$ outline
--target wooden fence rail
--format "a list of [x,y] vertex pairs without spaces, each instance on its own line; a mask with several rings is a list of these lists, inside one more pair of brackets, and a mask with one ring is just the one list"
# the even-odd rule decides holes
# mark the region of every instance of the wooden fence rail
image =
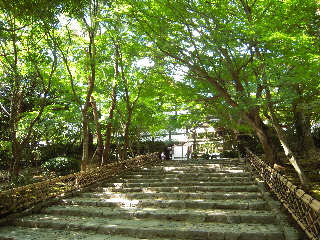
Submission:
[[145,164],[149,163],[158,159],[158,153],[154,153],[142,156],[141,156],[123,161],[109,164],[101,167],[68,175],[55,178],[21,187],[11,189],[0,193],[0,216],[7,213],[12,213],[36,203],[47,200],[51,198],[83,187],[94,183],[101,180],[121,173],[122,172],[139,167]]
[[274,192],[285,207],[289,211],[293,217],[301,227],[306,233],[310,239],[315,240],[320,240],[320,202],[314,199],[289,181],[289,180],[280,174],[275,170],[268,165],[255,155],[248,149],[246,149],[247,153],[247,157],[255,168]]

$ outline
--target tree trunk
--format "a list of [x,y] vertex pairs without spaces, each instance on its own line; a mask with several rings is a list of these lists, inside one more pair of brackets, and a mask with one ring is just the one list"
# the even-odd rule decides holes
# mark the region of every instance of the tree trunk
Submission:
[[94,15],[92,19],[91,26],[87,23],[86,19],[84,19],[84,23],[86,24],[88,32],[89,32],[89,42],[88,51],[89,63],[90,61],[89,67],[90,75],[87,77],[88,81],[88,86],[87,93],[84,105],[83,104],[82,115],[82,121],[83,127],[82,125],[83,137],[83,154],[82,158],[81,169],[82,171],[86,170],[89,159],[89,123],[87,115],[90,104],[91,97],[94,89],[95,80],[96,76],[96,55],[95,36],[96,32],[95,25],[95,19],[93,19],[97,13],[96,2],[93,2],[93,11]]
[[81,166],[81,170],[84,171],[87,169],[87,165],[89,160],[89,130],[88,121],[86,113],[82,113],[82,140],[83,148]]
[[275,111],[272,104],[271,99],[270,90],[266,88],[266,98],[268,102],[268,106],[271,118],[272,121],[277,133],[277,135],[280,141],[286,155],[289,161],[294,168],[297,173],[301,183],[302,187],[309,189],[309,182],[306,176],[298,162],[294,153],[292,150],[285,132],[281,127],[277,118],[275,114]]
[[11,174],[11,180],[14,181],[18,176],[20,168],[20,164],[22,155],[22,150],[17,138],[16,134],[16,130],[17,120],[19,115],[18,110],[19,101],[23,100],[18,98],[16,93],[12,95],[10,114],[10,123],[9,121],[10,129],[10,135],[12,147],[12,160],[10,168]]
[[108,160],[110,152],[112,135],[112,126],[113,126],[112,122],[114,114],[114,112],[116,104],[116,92],[115,87],[112,94],[112,102],[109,111],[108,122],[106,128],[106,132],[105,136],[106,136],[103,153],[103,156],[101,164],[103,165],[109,162],[108,161]]
[[127,120],[125,125],[124,138],[124,142],[123,149],[122,153],[121,160],[125,160],[127,157],[127,152],[129,145],[130,142],[129,133],[131,122],[132,113],[133,109],[131,107],[129,110],[128,108],[128,113]]
[[12,154],[11,171],[11,181],[14,182],[18,176],[19,175],[20,165],[22,157],[22,149],[16,137],[15,130],[11,131],[11,136],[12,150]]
[[112,87],[111,102],[110,108],[109,111],[108,122],[106,128],[106,139],[105,141],[103,154],[102,165],[106,164],[108,162],[108,158],[110,153],[111,144],[112,132],[112,122],[117,101],[117,80],[120,74],[119,66],[120,52],[120,45],[114,42],[115,51],[114,70],[114,78]]
[[274,164],[279,164],[280,162],[277,152],[273,143],[267,131],[264,129],[260,127],[256,126],[256,132],[259,139],[261,145],[264,151],[266,157],[266,161],[270,166],[274,166]]
[[311,156],[313,154],[311,154],[315,149],[314,141],[313,140],[311,130],[310,118],[301,111],[300,111],[296,109],[295,111],[294,122],[297,138],[297,152],[298,150],[300,156],[306,158]]
[[96,150],[98,158],[97,161],[98,164],[101,164],[102,162],[103,148],[104,148],[103,144],[103,140],[101,130],[101,126],[99,120],[99,116],[97,108],[96,103],[93,96],[91,96],[91,105],[93,112],[95,125],[96,125],[97,143],[97,150]]

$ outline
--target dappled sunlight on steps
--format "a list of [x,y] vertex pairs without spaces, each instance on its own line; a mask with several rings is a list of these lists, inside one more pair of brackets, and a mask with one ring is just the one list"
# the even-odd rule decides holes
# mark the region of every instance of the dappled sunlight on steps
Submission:
[[167,161],[156,162],[143,167],[100,182],[68,195],[68,197],[59,199],[50,206],[44,207],[34,214],[14,219],[11,226],[0,227],[0,239],[42,239],[98,239],[200,239],[231,240],[236,239],[251,240],[255,239],[260,240],[291,240],[298,239],[295,229],[288,225],[285,217],[280,211],[280,203],[271,198],[265,190],[264,185],[244,162],[237,159],[224,159],[204,160],[199,159],[195,160]]

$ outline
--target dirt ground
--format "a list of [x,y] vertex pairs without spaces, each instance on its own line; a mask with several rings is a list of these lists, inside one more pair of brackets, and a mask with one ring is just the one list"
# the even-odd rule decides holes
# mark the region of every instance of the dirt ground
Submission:
[[[298,159],[300,165],[307,177],[310,182],[310,189],[306,190],[307,189],[303,189],[305,192],[320,202],[320,155],[316,155],[308,158],[302,159]],[[281,158],[284,163],[282,166],[274,167],[278,171],[295,185],[300,188],[300,181],[298,176],[296,172],[293,167],[285,157],[281,157]]]

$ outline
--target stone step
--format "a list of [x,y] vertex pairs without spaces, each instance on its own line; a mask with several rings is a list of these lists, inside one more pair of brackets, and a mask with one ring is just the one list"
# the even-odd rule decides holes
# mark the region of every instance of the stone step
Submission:
[[187,164],[174,164],[168,163],[170,164],[160,164],[156,165],[156,164],[151,167],[146,167],[138,169],[141,171],[148,170],[148,171],[161,170],[169,171],[173,170],[192,171],[193,169],[198,170],[205,170],[203,171],[211,170],[232,169],[230,168],[237,169],[245,169],[247,170],[251,168],[251,166],[246,164],[223,163],[213,163],[207,164],[205,163],[201,165],[201,163]]
[[55,205],[42,210],[40,214],[55,215],[79,216],[88,217],[102,217],[112,219],[125,219],[129,220],[150,218],[152,219],[156,219],[180,221],[201,222],[217,222],[229,224],[238,223],[257,223],[272,224],[276,223],[276,217],[271,213],[267,211],[257,210],[256,211],[250,210],[245,211],[241,210],[221,210],[215,209],[211,210],[205,209],[187,209],[167,208],[165,209],[157,207],[147,208],[136,208],[132,207],[126,208],[112,208],[90,206],[68,205]]
[[126,193],[139,192],[158,193],[163,192],[161,193],[174,192],[184,193],[193,192],[204,192],[202,193],[211,192],[255,192],[259,191],[259,189],[257,185],[240,185],[236,186],[193,186],[159,187],[148,187],[144,188],[138,187],[106,187],[92,188],[91,191],[98,192],[117,192]]
[[105,207],[116,208],[116,207],[123,208],[129,207],[144,208],[149,207],[166,208],[189,209],[211,209],[248,210],[269,210],[269,206],[265,200],[259,199],[239,199],[235,200],[231,199],[223,200],[212,200],[208,199],[196,198],[192,200],[188,199],[185,200],[181,199],[132,199],[131,198],[125,199],[123,195],[120,195],[118,198],[115,194],[112,198],[79,198],[63,199],[60,204],[65,205],[93,206],[101,207]]
[[182,162],[176,161],[170,161],[165,163],[159,162],[153,164],[147,165],[146,165],[140,169],[150,169],[159,168],[157,169],[166,168],[172,169],[177,168],[183,168],[188,170],[193,167],[201,169],[210,168],[221,167],[242,167],[246,168],[250,166],[243,162],[234,162],[229,161],[229,162],[222,161],[202,162],[192,162],[186,161]]
[[281,228],[272,224],[263,224],[251,223],[253,224],[236,223],[230,224],[210,222],[200,223],[196,222],[152,220],[148,219],[144,221],[140,219],[136,220],[100,218],[94,217],[71,216],[51,215],[41,215],[40,217],[35,214],[30,216],[14,220],[14,225],[19,226],[33,228],[49,228],[57,230],[86,231],[92,231],[101,234],[114,235],[116,234],[125,235],[136,238],[145,238],[152,239],[157,238],[188,239],[213,239],[217,240],[234,239],[242,239],[251,240],[255,239],[264,240],[271,239],[284,240],[284,235]]
[[245,159],[241,159],[235,158],[234,159],[226,158],[206,159],[198,158],[197,159],[193,159],[175,160],[171,160],[159,161],[152,165],[165,165],[169,163],[170,165],[179,164],[202,164],[221,163],[245,163]]
[[203,177],[183,178],[183,179],[179,177],[173,178],[166,177],[158,178],[142,178],[138,177],[134,178],[126,177],[122,175],[119,175],[118,178],[113,178],[116,182],[120,182],[139,183],[143,183],[164,182],[172,182],[176,183],[185,182],[205,182],[209,181],[216,182],[244,182],[248,181],[252,182],[253,181],[253,177],[230,177],[226,176],[214,177]]
[[147,183],[143,182],[127,182],[126,180],[117,182],[117,180],[112,181],[108,181],[101,183],[102,188],[103,187],[111,187],[120,188],[137,187],[141,188],[152,187],[162,187],[193,186],[222,186],[220,187],[226,186],[247,185],[252,185],[256,184],[256,182],[252,180],[253,181],[240,181],[244,179],[239,178],[239,181],[234,181],[230,182],[226,181],[214,182],[202,182],[204,181],[198,182],[200,181],[188,182],[185,181],[181,182],[151,182]]
[[152,169],[159,168],[157,169],[165,168],[169,169],[180,168],[188,169],[195,168],[203,169],[208,168],[229,167],[240,167],[247,168],[251,166],[245,163],[235,162],[223,162],[219,161],[205,162],[200,162],[180,161],[168,161],[166,162],[159,162],[148,165],[146,165],[141,169]]
[[246,166],[223,166],[219,165],[215,166],[208,166],[202,167],[204,166],[193,165],[195,166],[173,167],[171,166],[165,167],[148,168],[136,169],[131,172],[137,173],[135,172],[146,173],[151,173],[163,171],[168,172],[180,172],[184,173],[203,172],[230,172],[230,170],[234,170],[236,171],[238,170],[242,172],[248,171],[249,168]]
[[245,172],[224,172],[220,173],[216,172],[202,173],[203,172],[195,173],[159,173],[150,175],[148,174],[137,174],[133,172],[131,173],[126,173],[122,175],[120,175],[124,178],[141,178],[146,179],[150,178],[154,179],[171,178],[178,178],[182,179],[195,178],[201,177],[212,178],[235,177],[251,177],[253,173]]
[[[82,232],[84,231],[77,231],[65,230],[46,228],[30,228],[18,226],[7,226],[1,228],[0,236],[0,240],[36,240],[34,239],[43,240],[67,240],[65,239],[79,240],[77,239],[86,240],[141,240],[141,238],[135,238],[126,236],[116,235],[117,236],[112,235],[98,234],[92,231]],[[169,240],[165,238],[161,238],[161,240]],[[159,238],[154,238],[154,240],[160,240]]]
[[197,192],[153,192],[147,189],[146,191],[142,192],[130,192],[126,193],[120,192],[86,192],[81,194],[80,196],[86,198],[91,198],[108,199],[116,197],[126,199],[149,199],[147,198],[166,200],[173,200],[177,199],[186,200],[226,200],[249,199],[262,199],[262,194],[259,192],[215,192],[213,193]]
[[142,171],[129,173],[124,176],[126,176],[130,177],[131,176],[141,176],[145,175],[150,176],[148,175],[153,175],[157,177],[163,177],[161,176],[168,177],[168,176],[177,177],[191,178],[198,177],[226,177],[224,176],[231,177],[235,176],[242,177],[248,177],[252,176],[251,173],[245,171],[241,169],[236,169],[238,170],[233,169],[233,170],[216,171],[212,170],[208,171],[199,171],[201,170],[189,172],[187,171],[177,171],[179,170],[173,171],[169,171],[163,172],[155,171],[153,172],[151,171],[147,173],[143,172]]
[[269,205],[262,190],[261,184],[258,184],[256,176],[244,162],[234,159],[216,159],[212,160],[194,159],[193,160],[171,161],[159,161],[134,170],[113,177],[69,194],[69,198],[62,198],[53,205],[42,208],[37,214],[27,215],[13,220],[14,226],[8,226],[0,228],[0,240],[25,240],[61,239],[65,240],[78,239],[95,240],[110,239],[127,240],[144,239],[163,240],[167,239],[176,240],[188,239],[203,240],[207,239],[224,240],[296,240],[296,238],[288,238],[281,212],[275,209],[274,205]]

